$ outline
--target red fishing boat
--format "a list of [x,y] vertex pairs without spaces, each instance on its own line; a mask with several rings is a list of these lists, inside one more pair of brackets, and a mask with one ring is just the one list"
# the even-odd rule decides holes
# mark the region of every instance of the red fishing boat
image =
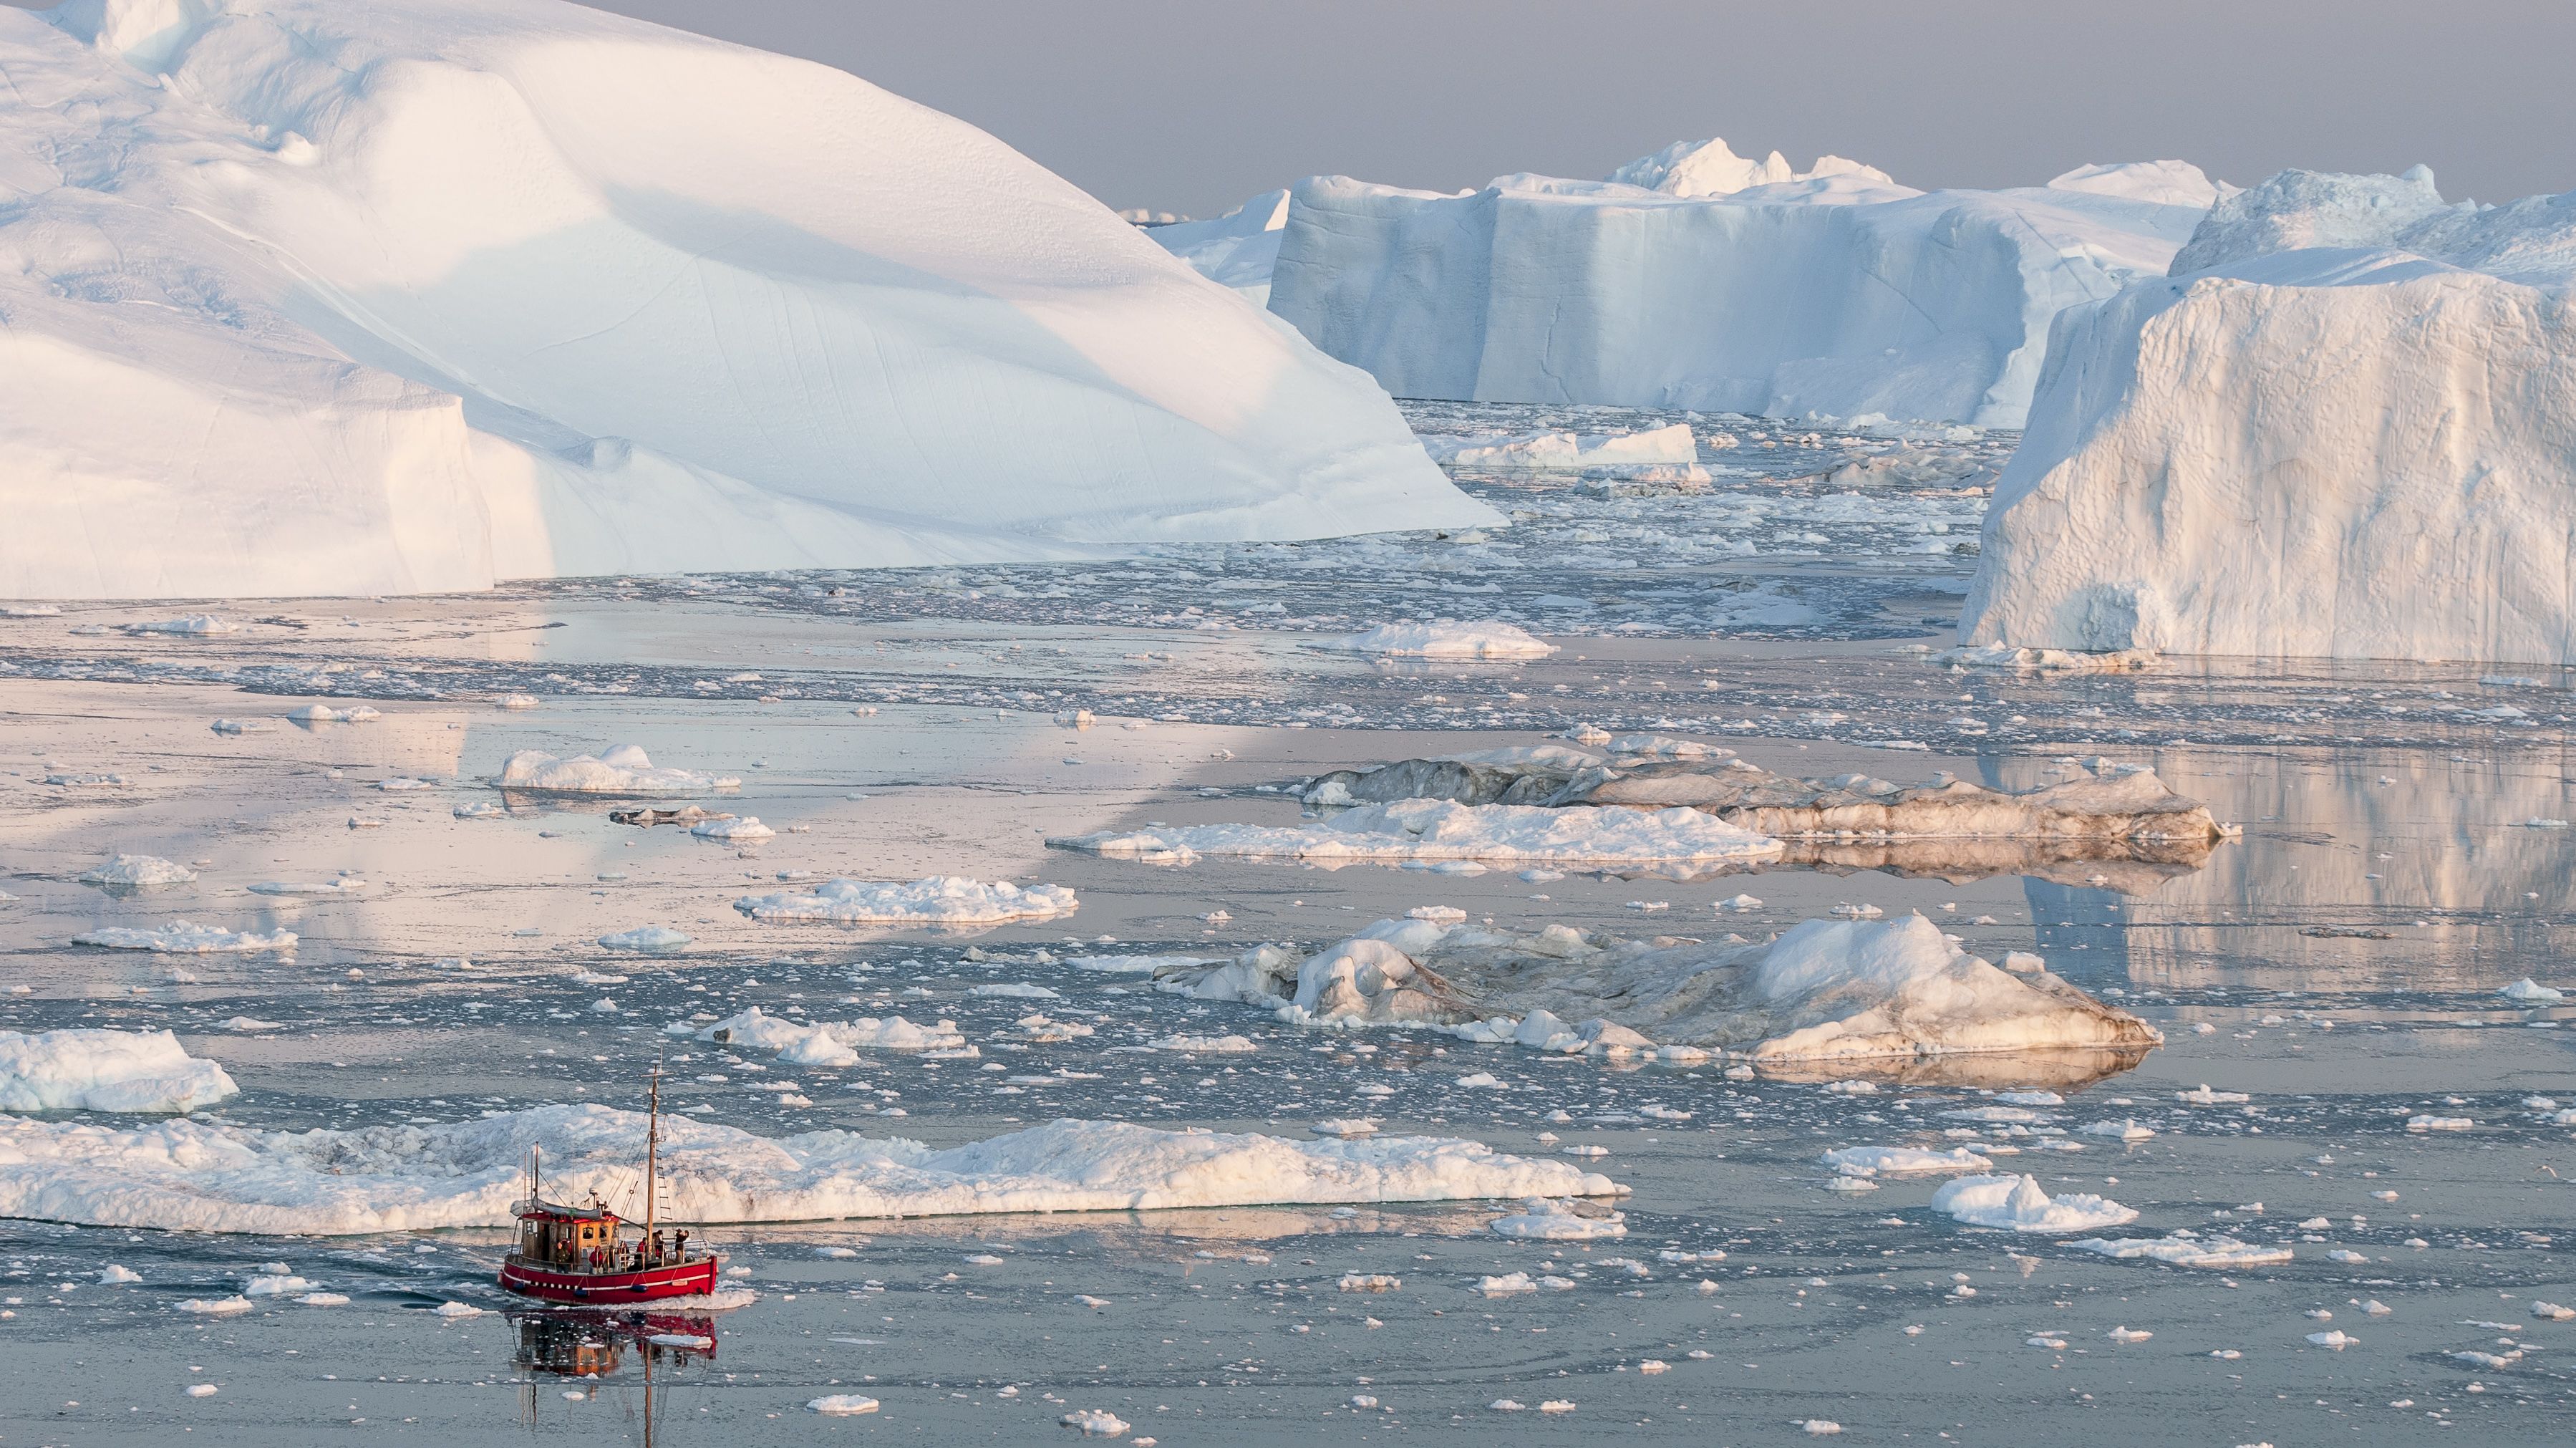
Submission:
[[[500,1266],[498,1281],[505,1290],[546,1301],[596,1307],[611,1307],[714,1292],[718,1282],[721,1260],[705,1246],[691,1246],[686,1228],[666,1233],[657,1218],[658,1099],[661,1071],[652,1073],[647,1148],[643,1171],[643,1221],[627,1221],[593,1192],[585,1205],[566,1205],[548,1201],[543,1194],[540,1153],[530,1151],[526,1196],[512,1208],[519,1223],[519,1241]],[[624,1233],[632,1227],[639,1234],[630,1240]]]

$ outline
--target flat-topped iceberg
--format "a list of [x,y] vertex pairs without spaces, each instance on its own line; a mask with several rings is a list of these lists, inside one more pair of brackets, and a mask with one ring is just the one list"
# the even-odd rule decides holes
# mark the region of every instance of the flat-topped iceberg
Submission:
[[0,217],[0,366],[12,403],[0,425],[0,595],[28,598],[273,596],[476,589],[499,579],[638,571],[888,565],[1093,555],[1150,540],[1279,539],[1499,521],[1430,465],[1384,392],[1192,271],[1090,197],[983,132],[834,69],[551,0],[78,0],[46,13],[0,9],[0,150],[10,205]]
[[2421,169],[2396,178],[2286,172],[2216,207],[2164,277],[2060,317],[2024,439],[1998,484],[1960,629],[1963,642],[2087,650],[2151,649],[2211,654],[2576,662],[2576,596],[2567,587],[2567,540],[2576,534],[2576,332],[2568,316],[2576,268],[2576,193],[2484,208],[2447,204]]
[[[1424,1137],[1300,1141],[1255,1134],[1165,1131],[1131,1123],[1064,1120],[946,1149],[829,1129],[776,1139],[682,1117],[663,1119],[661,1157],[662,1213],[683,1221],[740,1222],[976,1214],[1613,1195],[1623,1188],[1567,1162],[1506,1156],[1472,1141]],[[595,1105],[554,1105],[453,1123],[289,1132],[179,1120],[125,1130],[0,1116],[0,1216],[167,1230],[337,1235],[509,1224],[530,1148],[542,1148],[549,1194],[575,1200],[595,1190],[613,1206],[641,1214],[630,1201],[645,1143],[646,1117]]]
[[170,1031],[128,1032],[104,1029],[77,1028],[29,1033],[0,1030],[0,1111],[188,1112],[238,1094],[238,1087],[219,1064],[190,1056]]
[[1759,163],[1735,156],[1722,142],[1684,142],[1596,182],[1516,174],[1458,196],[1317,176],[1290,187],[1268,305],[1329,354],[1367,369],[1396,396],[1503,402],[1608,404],[1788,415],[1881,415],[2018,428],[2024,421],[2056,314],[2163,271],[2221,189],[2180,161],[2080,168],[2043,187],[1917,192],[1866,166],[1829,156],[1802,174],[1775,155]]

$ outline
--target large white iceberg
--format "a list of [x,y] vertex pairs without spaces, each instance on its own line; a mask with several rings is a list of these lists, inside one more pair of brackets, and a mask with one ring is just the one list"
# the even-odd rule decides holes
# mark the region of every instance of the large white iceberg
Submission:
[[74,1028],[30,1033],[0,1030],[0,1111],[84,1110],[118,1112],[186,1112],[236,1095],[239,1088],[219,1064],[190,1056],[170,1031],[127,1032],[104,1029]]
[[2569,590],[2569,546],[2576,533],[2576,192],[2486,208],[2446,205],[2422,170],[2397,178],[2286,172],[2218,206],[2175,262],[2176,272],[2060,318],[2026,436],[1998,484],[1961,625],[1964,642],[2082,649],[2152,648],[2193,653],[2576,662],[2576,593]]
[[1461,196],[1406,190],[1332,176],[1291,187],[1268,304],[1329,354],[1365,367],[1398,396],[1510,402],[1614,404],[1784,414],[1869,414],[2015,427],[2022,424],[2057,312],[2111,295],[2135,277],[2161,274],[2220,189],[2180,161],[2084,167],[2044,187],[1920,193],[1860,164],[1829,157],[1802,175],[1775,156],[1756,164],[1709,142],[1680,144],[1597,183],[1516,174]]
[[1067,556],[1148,540],[1275,538],[1494,521],[1437,475],[1382,392],[1173,259],[1088,196],[977,129],[826,67],[688,35],[556,0],[75,0],[43,14],[0,9],[0,374],[11,402],[0,419],[0,597],[171,596],[449,590],[510,577]]
[[[1255,1134],[1168,1131],[1122,1122],[1064,1120],[950,1148],[829,1130],[775,1139],[684,1117],[662,1121],[661,1211],[681,1221],[736,1222],[1017,1212],[1118,1211],[1242,1205],[1432,1201],[1532,1195],[1612,1195],[1624,1189],[1571,1163],[1503,1155],[1476,1141],[1422,1137],[1305,1141]],[[530,1147],[542,1147],[548,1192],[572,1200],[594,1190],[628,1211],[645,1145],[645,1116],[594,1105],[555,1105],[441,1125],[288,1132],[178,1120],[128,1130],[0,1116],[0,1216],[169,1230],[333,1235],[508,1224]]]

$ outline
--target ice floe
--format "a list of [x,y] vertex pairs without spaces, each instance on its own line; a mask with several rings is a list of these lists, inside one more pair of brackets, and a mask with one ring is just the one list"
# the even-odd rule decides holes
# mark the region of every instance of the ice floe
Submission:
[[857,1062],[861,1048],[907,1051],[954,1051],[967,1043],[953,1021],[941,1020],[924,1026],[899,1016],[880,1018],[867,1017],[845,1022],[796,1023],[768,1015],[756,1006],[694,1032],[699,1039],[743,1045],[776,1052],[781,1059],[794,1064],[841,1066]]
[[[677,1219],[716,1222],[1290,1204],[1355,1203],[1613,1195],[1620,1187],[1564,1161],[1506,1156],[1476,1142],[1422,1136],[1342,1141],[1158,1129],[1122,1122],[1061,1121],[947,1149],[832,1130],[772,1139],[690,1118],[663,1121],[664,1213]],[[128,1130],[0,1116],[0,1215],[171,1230],[342,1235],[441,1227],[507,1225],[530,1147],[543,1147],[549,1193],[575,1199],[595,1188],[615,1206],[631,1192],[646,1125],[643,1115],[596,1106],[554,1105],[443,1125],[275,1131],[178,1119]]]
[[2233,1269],[2289,1263],[2295,1255],[2290,1247],[2250,1244],[2224,1236],[2205,1237],[2179,1232],[2162,1238],[2084,1239],[2067,1244],[2074,1248],[2114,1258],[2133,1259],[2142,1258],[2177,1266],[2214,1269]]
[[0,1030],[0,1111],[79,1110],[148,1113],[188,1112],[238,1094],[238,1086],[219,1064],[190,1056],[170,1030],[131,1032],[105,1029],[76,1028],[27,1033]]
[[1047,884],[1027,886],[942,875],[903,883],[834,878],[805,891],[741,897],[733,908],[758,920],[898,925],[996,924],[1025,919],[1046,919],[1073,913],[1078,907],[1077,895],[1068,888]]
[[1296,859],[1325,863],[1530,862],[1601,865],[1640,864],[1710,864],[1773,858],[1784,850],[1779,841],[1723,822],[1696,810],[1549,808],[1513,805],[1462,805],[1439,800],[1408,799],[1350,809],[1307,827],[1225,824],[1155,827],[1048,840],[1050,845],[1116,857],[1177,862],[1203,856]]
[[352,724],[373,722],[383,717],[380,711],[371,706],[362,704],[339,708],[316,703],[288,711],[283,717],[290,721],[309,725],[345,723]]
[[818,1397],[807,1402],[806,1407],[816,1413],[833,1416],[851,1416],[879,1413],[880,1404],[878,1399],[854,1394],[836,1394]]
[[1860,1176],[1907,1176],[1987,1172],[1992,1168],[1992,1161],[1961,1146],[1942,1151],[1901,1146],[1874,1146],[1831,1149],[1822,1154],[1823,1164],[1841,1174]]
[[689,833],[695,837],[729,842],[762,840],[775,837],[776,831],[754,816],[738,817],[727,815],[702,820],[691,827]]
[[196,871],[171,861],[148,855],[119,853],[106,863],[84,872],[79,878],[83,883],[122,887],[143,887],[190,883],[198,877]]
[[596,944],[611,950],[645,953],[665,953],[684,949],[692,943],[692,937],[675,929],[658,925],[644,925],[598,937]]
[[140,950],[168,953],[232,953],[293,950],[298,940],[297,934],[283,929],[263,934],[256,931],[233,931],[180,920],[163,927],[100,927],[72,936],[73,943],[113,949]]
[[1627,433],[1582,435],[1562,430],[1490,437],[1426,437],[1426,448],[1435,461],[1463,468],[1499,471],[1585,471],[1690,466],[1697,461],[1697,444],[1688,423],[1675,423],[1659,428]]
[[2137,1210],[2094,1194],[2072,1193],[2052,1196],[2030,1175],[1976,1175],[1957,1178],[1936,1190],[1930,1205],[1965,1223],[2022,1232],[2066,1232],[2092,1230],[2121,1225],[2137,1219]]
[[1501,622],[1446,622],[1389,624],[1346,638],[1308,641],[1313,648],[1372,655],[1437,659],[1533,659],[1551,656],[1558,650],[1515,625]]
[[495,783],[505,790],[539,793],[606,794],[633,796],[676,796],[737,789],[742,781],[737,777],[653,765],[644,748],[633,744],[616,744],[597,754],[563,758],[538,750],[521,750],[510,755]]
[[1517,1211],[1494,1220],[1488,1227],[1498,1235],[1516,1239],[1549,1240],[1594,1240],[1626,1236],[1626,1215],[1587,1198],[1553,1198],[1533,1195],[1524,1199]]

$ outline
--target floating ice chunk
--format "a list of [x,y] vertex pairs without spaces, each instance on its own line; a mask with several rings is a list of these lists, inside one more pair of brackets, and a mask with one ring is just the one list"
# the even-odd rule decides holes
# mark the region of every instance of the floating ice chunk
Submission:
[[1353,808],[1313,827],[1274,827],[1228,824],[1166,827],[1049,840],[1052,845],[1120,858],[1175,854],[1361,862],[1532,861],[1571,864],[1709,863],[1770,858],[1785,852],[1782,843],[1684,807],[1658,810],[1456,804],[1435,800],[1405,800]]
[[1850,1095],[1868,1095],[1877,1094],[1880,1088],[1875,1082],[1859,1079],[1830,1081],[1821,1088],[1829,1094]]
[[506,818],[509,812],[506,807],[495,803],[478,801],[456,805],[452,810],[452,817],[459,819],[487,819]]
[[369,888],[369,882],[362,878],[344,875],[327,881],[266,881],[253,883],[246,887],[253,893],[271,896],[299,896],[322,897],[357,895]]
[[2335,1248],[2326,1253],[2329,1259],[2349,1265],[2366,1263],[2370,1260],[2367,1255],[2344,1248]]
[[293,932],[280,930],[265,934],[252,931],[236,932],[180,920],[162,928],[102,927],[73,936],[73,943],[113,949],[143,950],[167,953],[239,953],[261,951],[292,951],[299,937]]
[[2006,1105],[2028,1107],[2053,1106],[2064,1104],[2064,1098],[2056,1092],[2041,1090],[2017,1090],[1998,1093],[1995,1099]]
[[209,614],[192,614],[170,619],[137,622],[121,625],[122,630],[128,634],[147,635],[211,636],[238,632],[240,626],[218,616]]
[[1462,1088],[1504,1090],[1512,1089],[1509,1085],[1489,1072],[1474,1072],[1459,1078],[1453,1083]]
[[2150,1139],[2156,1134],[2155,1130],[2132,1119],[2115,1121],[2102,1121],[2087,1124],[2076,1129],[2085,1134],[2119,1138],[2126,1141]]
[[2535,1299],[2529,1305],[2530,1312],[2536,1317],[2554,1321],[2564,1321],[2576,1319],[2576,1309]]
[[1353,1272],[1344,1274],[1337,1282],[1338,1291],[1346,1292],[1383,1293],[1400,1289],[1401,1281],[1398,1277],[1382,1274],[1364,1274]]
[[902,883],[832,878],[808,892],[742,897],[733,904],[739,912],[766,921],[810,921],[855,924],[993,924],[1024,919],[1045,919],[1072,913],[1079,905],[1072,889],[1046,884],[1023,887],[1006,882],[987,882],[959,876],[943,876]]
[[438,1317],[451,1319],[466,1318],[484,1315],[485,1309],[470,1304],[451,1300],[442,1303],[432,1311]]
[[2311,1344],[2339,1351],[2349,1346],[2357,1346],[2360,1340],[2347,1334],[2338,1328],[2322,1332],[2308,1334],[2305,1340]]
[[1483,1276],[1475,1289],[1489,1296],[1504,1296],[1538,1291],[1538,1285],[1528,1272],[1516,1272],[1507,1274]]
[[2423,1114],[2410,1116],[2405,1125],[2409,1132],[2465,1132],[2474,1129],[2476,1123],[2471,1118]]
[[496,783],[503,789],[537,793],[606,794],[659,797],[732,790],[740,787],[740,778],[654,766],[640,745],[623,744],[609,747],[596,756],[582,755],[566,759],[536,750],[522,750],[509,756]]
[[2018,647],[2002,644],[1986,644],[1951,649],[1931,655],[1931,662],[1952,668],[2059,674],[2143,672],[2156,666],[2161,658],[2153,648],[2131,648],[2096,650]]
[[860,1048],[911,1051],[956,1051],[965,1047],[965,1040],[952,1021],[941,1020],[934,1025],[917,1025],[900,1016],[803,1025],[765,1015],[757,1006],[696,1031],[697,1038],[775,1051],[781,1060],[800,1065],[841,1066],[856,1063]]
[[371,706],[361,704],[339,709],[317,703],[289,711],[283,716],[290,721],[307,724],[372,722],[381,718],[381,712]]
[[376,787],[379,791],[398,793],[430,791],[440,787],[438,781],[414,777],[390,777],[377,782]]
[[236,719],[219,717],[211,723],[210,729],[218,734],[229,735],[274,732],[281,727],[280,722],[273,718]]
[[1335,1138],[1350,1139],[1374,1135],[1380,1129],[1377,1120],[1366,1118],[1325,1118],[1312,1122],[1309,1129],[1318,1135]]
[[188,1298],[174,1305],[176,1311],[203,1316],[228,1316],[248,1312],[254,1309],[254,1304],[244,1297],[234,1296],[214,1299]]
[[1456,924],[1467,920],[1467,913],[1454,907],[1442,906],[1418,906],[1406,911],[1407,918],[1432,922],[1436,924]]
[[294,1300],[301,1305],[321,1307],[342,1306],[348,1305],[351,1299],[347,1295],[333,1292],[313,1292],[298,1296]]
[[1906,1176],[1986,1172],[1992,1166],[1988,1158],[1961,1147],[1942,1152],[1903,1146],[1869,1146],[1832,1149],[1822,1154],[1822,1164],[1838,1172],[1853,1175]]
[[2053,1119],[2043,1113],[2018,1106],[1988,1106],[1950,1110],[1939,1113],[1942,1118],[1980,1123],[2029,1124],[2042,1123]]
[[651,953],[666,953],[684,949],[692,943],[691,937],[677,930],[657,925],[644,925],[598,937],[596,944],[611,950]]
[[2293,1260],[2292,1248],[2252,1245],[2227,1237],[2203,1238],[2177,1235],[2156,1239],[2083,1239],[2067,1244],[2077,1249],[2121,1259],[2145,1258],[2171,1265],[2199,1268],[2230,1269],[2283,1264]]
[[1559,1414],[1577,1411],[1577,1404],[1570,1400],[1544,1400],[1538,1407],[1539,1412],[1549,1414]]
[[1019,998],[1052,1000],[1062,998],[1061,993],[1050,988],[1025,982],[1003,982],[976,985],[968,988],[967,995],[975,997]]
[[1109,974],[1159,975],[1167,971],[1185,971],[1214,964],[1215,957],[1183,955],[1074,955],[1064,957],[1058,962],[1070,968]]
[[1455,467],[1497,471],[1578,471],[1611,473],[1686,468],[1697,461],[1697,443],[1687,422],[1622,434],[1582,435],[1562,430],[1509,435],[1425,436],[1422,442],[1434,461]]
[[1762,900],[1749,894],[1740,894],[1716,903],[1715,908],[1720,911],[1740,913],[1747,912],[1760,908],[1763,904]]
[[2533,978],[2525,977],[2502,989],[2499,993],[2510,999],[2535,1004],[2552,1004],[2566,1000],[2566,993],[2556,988],[2540,985]]
[[241,1294],[247,1297],[278,1296],[299,1294],[319,1290],[320,1284],[292,1274],[265,1273],[247,1277]]
[[1156,1049],[1205,1054],[1243,1054],[1257,1051],[1257,1045],[1246,1037],[1231,1034],[1218,1036],[1177,1034],[1156,1038],[1150,1044]]
[[1062,1425],[1079,1429],[1084,1437],[1119,1437],[1127,1432],[1130,1425],[1106,1410],[1085,1408],[1065,1413],[1059,1420]]
[[1493,1232],[1508,1238],[1547,1240],[1591,1240],[1626,1236],[1625,1215],[1586,1199],[1533,1197],[1524,1198],[1519,1212],[1498,1218],[1488,1225]]
[[1338,639],[1310,641],[1310,648],[1383,656],[1449,659],[1535,659],[1553,655],[1557,648],[1506,622],[1463,623],[1385,624],[1366,633]]
[[2053,1197],[2029,1175],[1982,1175],[1958,1178],[1935,1192],[1931,1205],[1968,1224],[2028,1232],[2066,1232],[2116,1226],[2136,1219],[2138,1211],[2094,1194],[2073,1193]]
[[852,1394],[822,1396],[811,1400],[806,1405],[809,1410],[825,1415],[842,1416],[873,1414],[881,1410],[878,1399]]
[[119,1264],[109,1264],[98,1273],[98,1282],[102,1285],[115,1285],[136,1283],[143,1280],[140,1275]]
[[2155,1335],[2152,1331],[2128,1329],[2123,1325],[2113,1327],[2106,1335],[2116,1342],[2125,1344],[2149,1340]]
[[106,863],[83,873],[79,878],[84,883],[109,886],[142,887],[190,883],[197,878],[196,872],[175,862],[148,855],[119,853]]
[[773,838],[777,832],[763,823],[755,816],[732,817],[720,816],[700,821],[691,827],[690,834],[696,837],[725,841],[745,841]]
[[2205,1083],[2192,1090],[2177,1093],[2177,1099],[2192,1104],[2203,1105],[2240,1104],[2250,1100],[2248,1093],[2221,1091],[2214,1091]]
[[188,1386],[185,1390],[185,1395],[194,1398],[206,1397],[216,1395],[219,1391],[218,1385],[210,1383],[195,1383]]

